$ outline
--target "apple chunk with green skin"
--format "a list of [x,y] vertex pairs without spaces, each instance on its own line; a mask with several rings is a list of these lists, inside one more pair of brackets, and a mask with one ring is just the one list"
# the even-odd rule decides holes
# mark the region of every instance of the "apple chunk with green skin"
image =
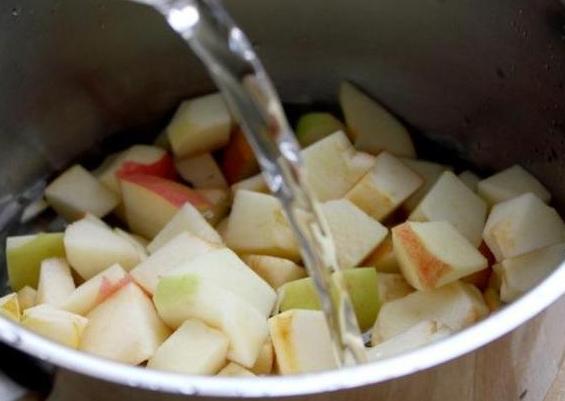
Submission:
[[[377,316],[380,305],[378,290],[378,280],[376,271],[372,268],[357,268],[343,271],[345,284],[350,296],[361,330],[367,330],[372,326]],[[321,306],[319,298],[314,286],[312,279],[309,277],[287,283],[280,287],[279,292],[278,309],[282,312],[294,309],[303,309],[320,310]],[[335,297],[335,286],[332,290]]]
[[268,335],[267,320],[257,309],[240,298],[234,293],[217,285],[214,281],[194,274],[185,274],[161,278],[154,296],[154,302],[161,318],[172,328],[177,328],[185,321],[192,318],[201,320],[208,325],[221,331],[231,340],[227,358],[248,368],[253,366]]
[[225,240],[227,245],[238,253],[262,254],[286,258],[295,261],[300,259],[300,253],[293,233],[285,216],[280,203],[276,198],[270,195],[241,190],[236,193],[228,223]]
[[172,179],[176,178],[175,166],[172,157],[165,151],[159,147],[147,145],[135,145],[118,154],[110,156],[97,171],[96,174],[100,182],[115,193],[121,195],[120,180],[121,176],[135,174],[143,174]]
[[170,334],[170,330],[160,319],[151,301],[135,283],[129,283],[99,305],[87,315],[88,322],[80,343],[80,349],[86,352],[131,365],[137,365],[151,358],[159,347]]
[[63,309],[73,313],[85,316],[93,309],[109,297],[118,290],[130,282],[131,278],[123,268],[119,265],[115,264],[86,281],[74,290],[66,299],[62,306]]
[[24,327],[40,335],[72,348],[78,348],[81,339],[88,322],[86,318],[69,312],[58,309],[50,305],[45,304],[35,306],[24,311],[21,322]]
[[276,357],[276,362],[279,372],[283,375],[313,372],[333,369],[338,367],[335,358],[329,330],[323,313],[319,311],[295,309],[279,314],[269,319],[269,328]]
[[274,290],[239,258],[234,252],[227,248],[213,250],[198,256],[191,260],[186,262],[166,275],[171,276],[191,274],[213,281],[217,285],[236,294],[237,296],[255,308],[265,317],[269,316],[276,299],[276,294]]
[[348,82],[343,82],[340,87],[339,94],[339,101],[345,118],[346,124],[354,139],[355,147],[360,150],[377,155],[380,151],[385,150],[397,156],[416,157],[414,146],[407,130],[389,111]]
[[20,306],[21,312],[36,305],[37,291],[29,286],[25,286],[24,288],[20,289],[17,293],[18,297],[18,301]]
[[38,284],[41,262],[45,259],[53,257],[65,257],[65,251],[63,239],[64,233],[40,233],[40,234],[21,236],[8,237],[6,243],[6,258],[9,282],[10,286],[14,291],[18,291],[27,285],[35,289]]
[[443,173],[437,181],[408,218],[412,221],[448,221],[477,248],[482,240],[482,235],[487,213],[487,207],[484,201],[451,172],[448,171]]
[[532,193],[538,196],[544,203],[549,203],[551,196],[548,190],[532,175],[519,165],[518,164],[499,172],[479,182],[477,186],[478,194],[491,206],[497,203],[508,200],[526,193]]
[[287,259],[272,256],[260,255],[242,255],[242,260],[257,274],[273,288],[276,289],[287,282],[296,280],[308,276],[304,268]]
[[49,304],[56,307],[61,307],[65,302],[71,293],[75,290],[75,286],[70,267],[65,259],[61,258],[50,258],[44,260],[41,265],[40,272],[40,277],[38,287],[36,300],[37,304]]
[[88,218],[85,218],[68,226],[65,232],[64,242],[67,258],[70,264],[73,268],[83,279],[87,280],[114,264],[118,263],[127,270],[129,270],[136,266],[140,261],[139,255],[135,247],[127,240],[121,237],[108,228]]
[[350,201],[345,199],[326,202],[322,205],[321,209],[333,238],[337,256],[337,260],[341,268],[349,268],[357,266],[363,260],[384,240],[389,230],[374,219],[369,216]]
[[394,251],[398,259],[401,270],[407,281],[414,287],[421,290],[427,290],[439,287],[481,270],[488,266],[488,261],[478,250],[449,223],[444,221],[422,223],[414,222],[407,222],[392,229]]
[[7,295],[0,298],[0,314],[13,320],[18,322],[20,321],[21,313],[22,309],[20,308],[19,301],[17,293],[12,293]]
[[203,154],[177,160],[176,165],[177,170],[183,179],[191,184],[194,188],[223,189],[227,189],[228,185],[218,164],[210,153],[205,153]]
[[207,326],[202,322],[197,320],[189,319],[182,324],[169,338],[162,343],[153,356],[148,362],[147,367],[153,369],[168,371],[187,374],[202,375],[211,375],[217,373],[225,364],[229,344],[229,340],[222,332]]
[[391,338],[405,331],[422,321],[431,320],[438,322],[446,326],[451,330],[456,331],[469,326],[488,314],[488,309],[479,290],[472,285],[457,281],[442,287],[426,291],[417,291],[402,298],[383,304],[372,331],[372,343],[375,345]]
[[188,202],[198,209],[202,214],[212,206],[205,197],[194,190],[184,185],[158,177],[140,174],[122,176],[121,181],[122,193],[128,224],[133,232],[150,239],[154,238],[173,217],[181,206]]
[[60,215],[69,221],[74,221],[83,217],[85,213],[91,213],[99,217],[102,217],[111,212],[119,203],[119,197],[103,185],[89,172],[79,165],[74,165],[63,173],[48,185],[45,191],[45,197],[50,206]]
[[421,322],[401,333],[381,343],[369,348],[367,351],[368,360],[373,361],[382,359],[397,355],[428,344],[448,336],[452,333],[452,330],[438,322],[430,320]]
[[544,247],[563,242],[564,224],[558,213],[533,194],[528,193],[506,201],[496,204],[491,211],[486,223],[483,234],[484,241],[495,256],[497,261],[522,255]]
[[538,284],[555,270],[565,259],[565,244],[561,243],[544,248],[513,258],[506,259],[501,262],[497,271],[498,271],[501,281],[500,294],[502,302],[510,302],[516,299]]
[[336,118],[331,113],[317,112],[312,113],[308,113],[300,117],[297,123],[296,130],[295,129],[296,136],[301,146],[305,147],[310,145],[337,131],[345,131],[345,126]]
[[363,178],[346,194],[346,198],[348,199],[366,213],[377,220],[381,221],[388,216],[422,185],[423,179],[405,165],[398,159],[385,151],[379,154],[375,159],[375,164]]
[[411,169],[423,179],[423,184],[406,200],[402,206],[402,209],[409,213],[413,211],[418,205],[422,199],[429,191],[441,175],[446,171],[450,171],[452,167],[445,165],[422,160],[417,160],[406,158],[401,158],[402,162]]
[[219,244],[223,244],[223,240],[217,232],[206,220],[195,207],[189,203],[185,203],[172,218],[147,247],[150,253],[154,253],[160,248],[178,235],[183,232],[189,232],[211,243]]
[[343,131],[338,131],[309,146],[302,151],[306,178],[311,189],[320,201],[324,201],[341,198],[352,188],[357,181],[367,173],[374,163],[374,157],[368,154],[356,151]]
[[183,157],[212,151],[221,147],[227,144],[229,140],[232,123],[232,117],[222,96],[220,93],[214,93],[197,98],[184,101],[179,107],[166,129],[170,143],[174,153],[178,157]]
[[142,262],[134,269],[129,273],[134,281],[144,289],[147,293],[152,294],[155,292],[158,283],[161,278],[171,271],[185,263],[205,253],[222,248],[218,245],[210,243],[188,232],[183,232],[156,251],[149,258]]

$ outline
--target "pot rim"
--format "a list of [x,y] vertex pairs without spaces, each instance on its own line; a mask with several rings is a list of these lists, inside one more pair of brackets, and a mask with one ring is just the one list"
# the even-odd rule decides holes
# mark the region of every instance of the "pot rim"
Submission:
[[373,384],[405,376],[448,361],[470,352],[506,334],[542,311],[565,294],[565,262],[536,287],[517,300],[477,324],[435,343],[397,356],[363,365],[335,370],[301,375],[253,378],[239,378],[194,376],[171,373],[131,366],[90,355],[58,344],[35,334],[6,318],[0,316],[0,340],[38,359],[72,371],[107,381],[148,390],[185,395],[219,397],[275,397],[300,395],[341,390]]

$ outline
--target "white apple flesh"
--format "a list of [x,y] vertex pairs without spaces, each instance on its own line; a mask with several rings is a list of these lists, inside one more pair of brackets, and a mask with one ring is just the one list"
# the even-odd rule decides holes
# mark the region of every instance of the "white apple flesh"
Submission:
[[64,258],[50,258],[43,261],[41,265],[40,274],[36,300],[36,304],[49,304],[56,307],[61,307],[72,293],[75,289],[75,286],[70,267]]

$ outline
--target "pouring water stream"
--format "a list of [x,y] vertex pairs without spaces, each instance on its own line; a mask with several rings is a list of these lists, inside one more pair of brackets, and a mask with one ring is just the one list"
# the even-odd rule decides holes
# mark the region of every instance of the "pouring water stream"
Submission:
[[[243,129],[248,140],[256,155],[270,190],[280,201],[301,248],[302,257],[309,274],[313,279],[330,330],[337,363],[341,366],[347,361],[353,360],[357,363],[366,362],[367,358],[363,341],[350,298],[338,263],[332,238],[315,196],[308,187],[299,145],[288,123],[276,90],[244,33],[237,26],[217,0],[135,0],[154,7],[164,16],[171,27],[182,36],[207,68],[213,79],[224,95],[233,113]],[[330,294],[333,271],[336,290],[333,298]]]

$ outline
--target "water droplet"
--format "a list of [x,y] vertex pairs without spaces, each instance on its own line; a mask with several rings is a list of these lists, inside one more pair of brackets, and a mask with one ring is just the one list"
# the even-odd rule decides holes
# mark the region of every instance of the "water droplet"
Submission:
[[17,7],[13,8],[12,7],[11,14],[12,16],[17,17],[19,16],[21,12],[21,8]]

